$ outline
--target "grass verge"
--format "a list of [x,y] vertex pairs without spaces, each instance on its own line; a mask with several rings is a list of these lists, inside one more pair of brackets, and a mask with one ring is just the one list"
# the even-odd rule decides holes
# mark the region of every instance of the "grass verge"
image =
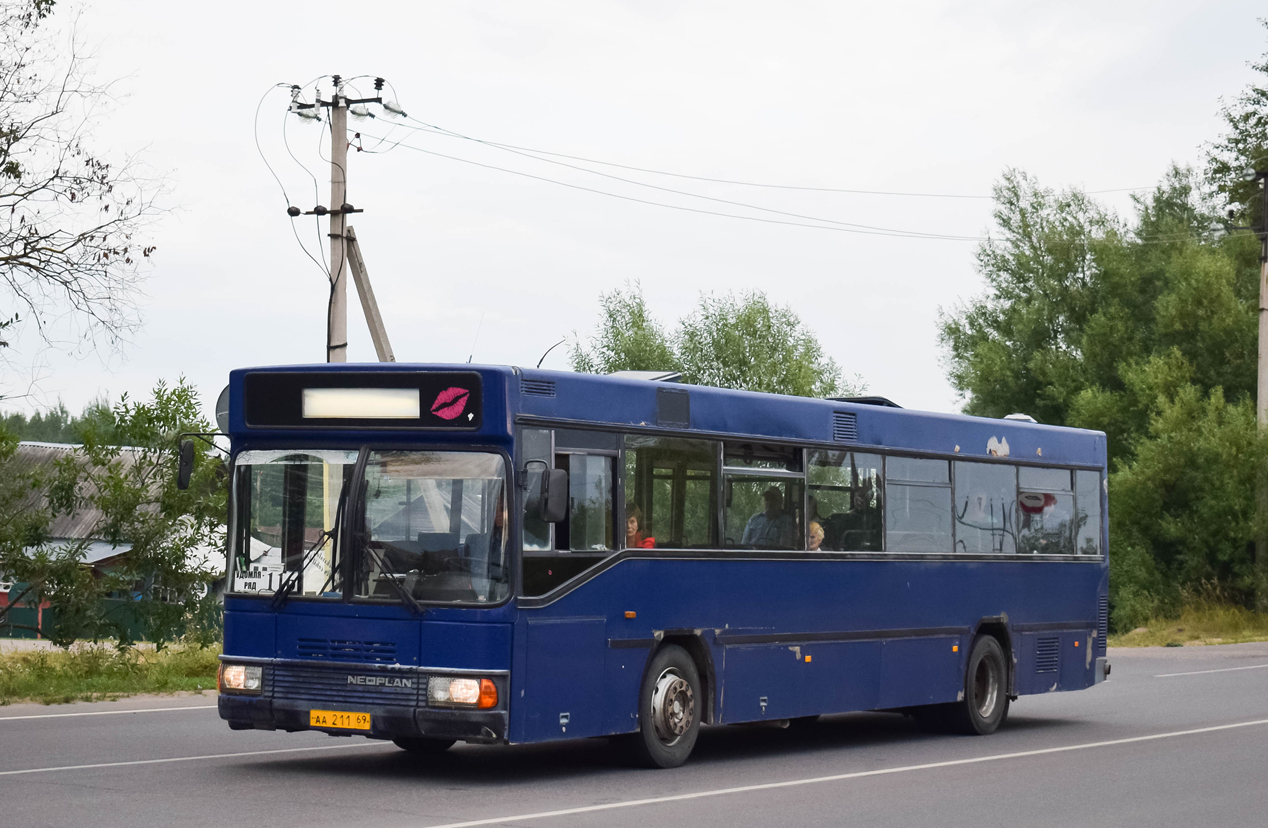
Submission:
[[168,693],[214,689],[219,647],[201,647],[179,644],[171,645],[159,651],[148,648],[137,648],[120,651],[109,645],[78,644],[68,650],[32,650],[0,654],[0,705],[27,702],[50,704],[84,701],[110,700],[142,693]]
[[1185,607],[1177,618],[1151,620],[1148,624],[1125,633],[1109,636],[1108,646],[1115,647],[1178,646],[1239,643],[1268,640],[1268,614],[1256,613],[1237,605],[1203,601],[1193,603]]

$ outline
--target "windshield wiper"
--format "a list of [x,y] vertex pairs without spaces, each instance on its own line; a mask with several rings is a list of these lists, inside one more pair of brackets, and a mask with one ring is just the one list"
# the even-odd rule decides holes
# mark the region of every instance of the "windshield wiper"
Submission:
[[366,543],[361,546],[366,553],[370,554],[379,567],[380,573],[386,573],[390,576],[386,579],[407,604],[411,606],[412,611],[418,614],[424,614],[426,610],[411,593],[402,584],[399,579],[405,577],[387,562],[385,556]]
[[[334,545],[333,550],[337,550],[337,535],[342,522],[347,496],[347,486],[340,495],[335,517],[331,527],[320,534],[306,551],[299,567],[289,572],[274,595],[271,604],[272,609],[280,608],[298,583],[302,574],[308,567],[326,541],[332,541]],[[334,576],[335,569],[332,565],[330,574],[322,585],[322,590]]]

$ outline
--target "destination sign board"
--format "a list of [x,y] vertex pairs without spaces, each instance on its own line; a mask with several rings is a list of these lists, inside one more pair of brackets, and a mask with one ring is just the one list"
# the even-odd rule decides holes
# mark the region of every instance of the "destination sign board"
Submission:
[[322,428],[476,430],[482,425],[482,386],[480,374],[473,372],[389,372],[373,371],[325,372],[280,372],[260,371],[248,373],[244,379],[244,408],[246,424],[251,428]]

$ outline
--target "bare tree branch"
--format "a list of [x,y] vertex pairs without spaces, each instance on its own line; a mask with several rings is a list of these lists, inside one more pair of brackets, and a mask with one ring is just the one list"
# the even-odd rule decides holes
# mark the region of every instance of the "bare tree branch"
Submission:
[[[45,23],[53,5],[51,0],[0,0],[0,311],[0,332],[18,323],[33,326],[45,348],[63,347],[53,330],[69,326],[81,346],[116,353],[143,322],[137,301],[144,278],[141,266],[156,250],[146,237],[161,211],[155,201],[165,193],[165,180],[149,173],[135,155],[112,161],[94,151],[88,142],[93,128],[113,101],[111,84],[93,81],[90,55],[85,55],[72,20],[70,37],[64,43]],[[0,340],[0,349],[11,347],[11,331]]]

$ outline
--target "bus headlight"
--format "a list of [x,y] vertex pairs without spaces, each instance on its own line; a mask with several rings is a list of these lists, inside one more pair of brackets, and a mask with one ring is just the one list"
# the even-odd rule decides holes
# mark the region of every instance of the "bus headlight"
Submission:
[[428,706],[486,709],[496,707],[498,700],[497,686],[490,679],[454,678],[443,676],[431,676],[428,681]]
[[262,667],[258,665],[247,665],[222,663],[219,668],[218,679],[219,691],[229,693],[260,694],[262,689]]

